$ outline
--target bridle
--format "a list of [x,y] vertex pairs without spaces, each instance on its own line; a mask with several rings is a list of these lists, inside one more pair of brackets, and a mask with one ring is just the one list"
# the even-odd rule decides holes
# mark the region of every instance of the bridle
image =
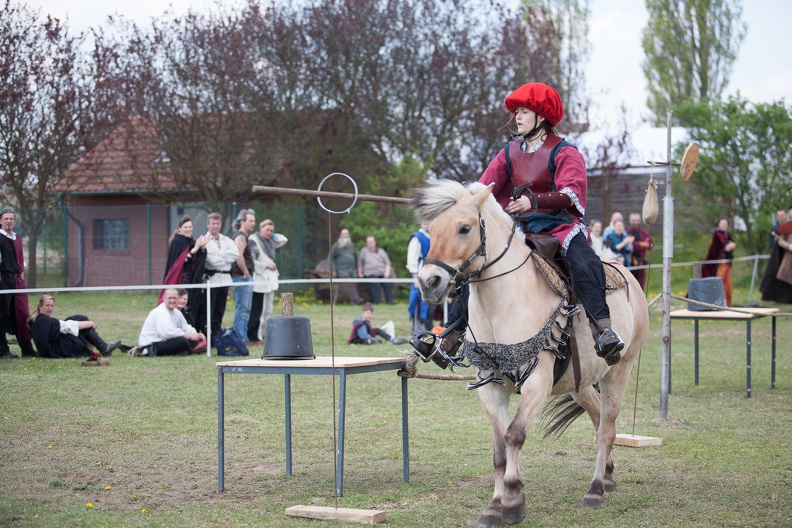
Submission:
[[[436,265],[448,272],[452,277],[451,281],[452,289],[458,288],[468,283],[489,280],[513,272],[527,262],[533,252],[532,250],[523,262],[515,268],[490,278],[477,280],[472,279],[481,275],[481,273],[499,261],[509,249],[516,231],[517,223],[516,219],[517,215],[511,215],[514,219],[509,237],[506,245],[502,252],[493,260],[489,262],[486,261],[486,241],[485,222],[479,211],[478,220],[480,228],[480,244],[470,257],[454,268],[442,261],[432,258],[425,258],[423,262]],[[529,189],[531,182],[515,187],[511,194],[514,200],[526,192],[529,193],[533,208],[537,208],[535,194]],[[486,263],[481,268],[466,275],[463,273],[479,256],[484,257]]]

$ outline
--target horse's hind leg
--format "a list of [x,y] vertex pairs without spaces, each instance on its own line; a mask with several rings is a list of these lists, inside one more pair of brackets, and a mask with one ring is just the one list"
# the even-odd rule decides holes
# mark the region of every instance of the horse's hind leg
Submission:
[[[584,409],[591,420],[596,434],[599,429],[601,414],[600,404],[601,404],[599,391],[593,386],[588,386],[580,389],[579,393],[570,393],[574,400]],[[603,479],[604,487],[604,491],[611,492],[615,492],[617,487],[612,475],[615,468],[611,454],[609,455]]]
[[600,421],[596,436],[597,458],[594,475],[589,488],[583,499],[583,505],[589,507],[598,507],[603,504],[607,481],[610,480],[615,491],[615,484],[612,479],[613,464],[612,457],[612,450],[616,434],[616,421],[620,408],[625,387],[630,374],[631,361],[623,361],[613,367],[600,382]]

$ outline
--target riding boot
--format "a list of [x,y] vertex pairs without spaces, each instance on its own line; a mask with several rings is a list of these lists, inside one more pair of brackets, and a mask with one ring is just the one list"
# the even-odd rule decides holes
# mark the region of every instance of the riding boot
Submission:
[[621,360],[621,351],[624,347],[624,343],[616,332],[611,327],[611,322],[609,318],[600,319],[595,322],[590,322],[590,326],[594,340],[595,350],[598,356],[604,358],[606,362],[609,366],[613,366]]

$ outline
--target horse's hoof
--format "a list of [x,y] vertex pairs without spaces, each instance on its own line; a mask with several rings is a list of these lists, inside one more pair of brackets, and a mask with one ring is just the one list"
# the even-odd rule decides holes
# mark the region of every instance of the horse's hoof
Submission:
[[604,486],[604,490],[607,492],[616,492],[617,490],[617,486],[616,484],[613,480],[605,478],[603,482]]
[[504,508],[502,514],[502,520],[503,524],[510,525],[519,524],[525,519],[526,515],[526,508],[524,502],[520,507],[511,509]]
[[587,508],[597,508],[601,507],[604,503],[604,497],[601,495],[587,493],[583,498],[582,505]]
[[487,514],[480,517],[475,526],[477,528],[485,528],[498,527],[502,526],[501,516],[497,515]]

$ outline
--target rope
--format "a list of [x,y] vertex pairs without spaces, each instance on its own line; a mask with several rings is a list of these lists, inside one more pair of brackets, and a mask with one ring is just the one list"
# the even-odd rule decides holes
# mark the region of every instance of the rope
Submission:
[[418,358],[415,354],[409,353],[409,357],[407,359],[405,368],[397,371],[397,376],[404,378],[408,378],[430,379],[448,381],[469,381],[476,380],[476,376],[470,375],[441,375],[419,374],[417,366]]

